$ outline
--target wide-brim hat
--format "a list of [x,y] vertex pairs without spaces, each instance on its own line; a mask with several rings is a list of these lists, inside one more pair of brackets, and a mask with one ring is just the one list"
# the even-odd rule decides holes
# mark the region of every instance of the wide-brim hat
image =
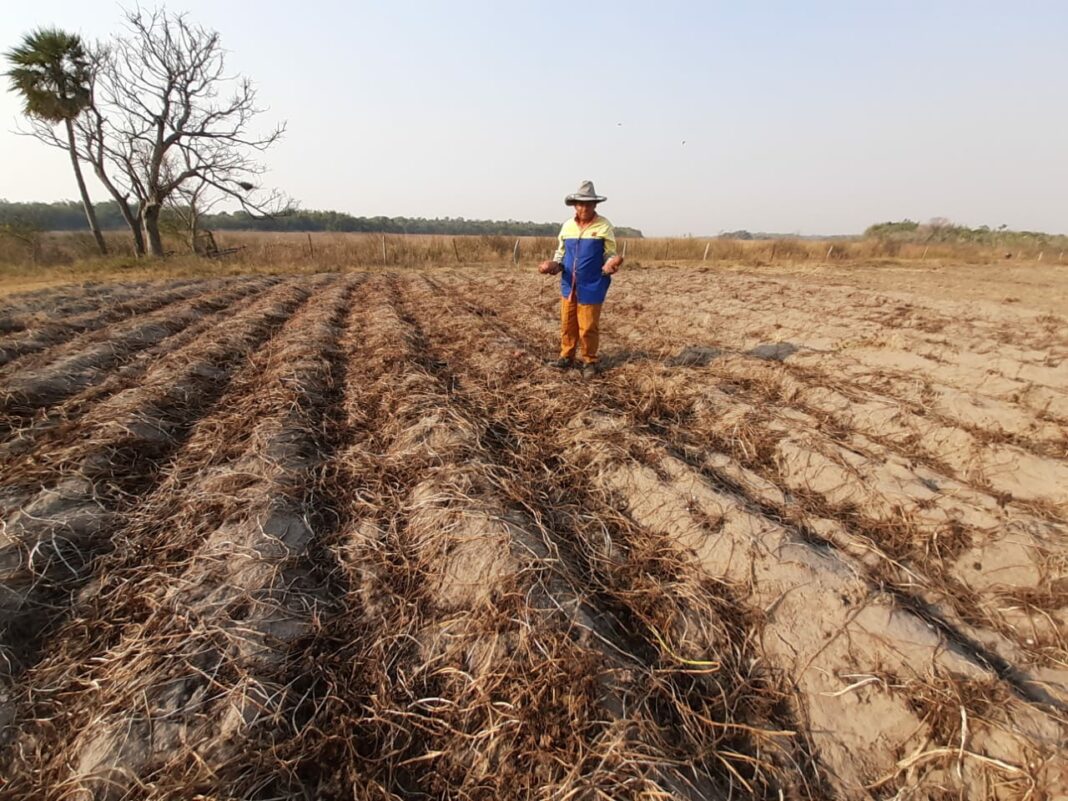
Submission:
[[608,199],[604,196],[597,195],[592,181],[586,180],[581,183],[577,191],[565,197],[565,204],[569,206],[579,202],[592,202],[596,203],[603,202]]

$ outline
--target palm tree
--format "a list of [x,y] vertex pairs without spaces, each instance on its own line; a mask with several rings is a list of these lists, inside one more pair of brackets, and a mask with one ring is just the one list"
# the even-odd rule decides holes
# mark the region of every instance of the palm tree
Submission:
[[92,103],[92,61],[79,36],[56,29],[41,28],[26,35],[21,45],[4,54],[13,67],[7,72],[12,89],[23,96],[25,113],[29,116],[54,124],[63,123],[66,127],[69,154],[88,222],[101,254],[107,254],[106,245],[98,225],[94,208],[88,195],[78,158],[73,121]]

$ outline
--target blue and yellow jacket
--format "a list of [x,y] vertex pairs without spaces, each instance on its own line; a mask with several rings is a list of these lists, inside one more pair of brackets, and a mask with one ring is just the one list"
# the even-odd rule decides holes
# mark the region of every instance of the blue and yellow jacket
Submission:
[[602,267],[607,260],[616,254],[616,243],[613,225],[605,218],[599,215],[582,230],[573,218],[562,224],[558,239],[558,247],[552,259],[564,265],[561,275],[561,293],[563,298],[570,298],[573,288],[580,304],[603,304],[612,277],[602,274]]

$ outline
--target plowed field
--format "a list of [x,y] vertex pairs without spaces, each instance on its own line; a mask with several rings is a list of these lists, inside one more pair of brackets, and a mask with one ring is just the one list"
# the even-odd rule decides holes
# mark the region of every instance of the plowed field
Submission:
[[1068,327],[1062,317],[1010,303],[957,300],[811,280],[689,269],[624,271],[610,292],[602,323],[603,374],[590,380],[546,366],[557,353],[558,297],[554,281],[502,269],[243,278],[52,289],[6,299],[0,317],[0,797],[16,799],[350,799],[1063,798],[1068,792]]

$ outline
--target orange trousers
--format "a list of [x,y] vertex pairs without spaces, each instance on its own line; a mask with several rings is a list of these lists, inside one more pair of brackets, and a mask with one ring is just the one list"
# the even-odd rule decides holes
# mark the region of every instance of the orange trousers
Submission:
[[571,359],[575,357],[577,347],[581,344],[581,353],[583,361],[588,364],[596,363],[599,340],[599,320],[602,304],[581,304],[574,300],[561,298],[561,358]]

